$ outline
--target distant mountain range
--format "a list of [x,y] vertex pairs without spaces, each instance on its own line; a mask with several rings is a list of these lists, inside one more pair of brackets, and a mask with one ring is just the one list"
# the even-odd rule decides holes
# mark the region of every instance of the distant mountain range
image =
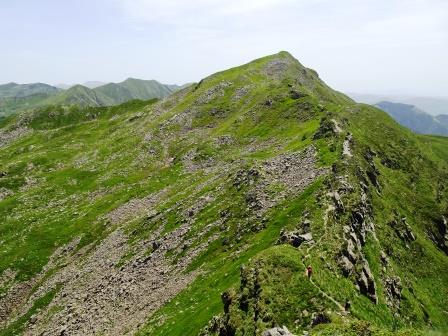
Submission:
[[433,116],[418,108],[413,105],[383,101],[374,105],[386,112],[402,125],[409,128],[417,133],[426,134],[441,135],[448,136],[448,115]]
[[350,93],[349,96],[357,102],[373,105],[385,111],[399,123],[417,133],[448,136],[448,98],[420,97],[398,96],[394,96],[363,94]]
[[359,103],[364,103],[372,105],[376,104],[383,101],[387,101],[395,103],[400,103],[404,104],[413,105],[419,109],[424,111],[430,114],[435,116],[443,114],[448,114],[448,97],[423,97],[419,96],[389,95],[378,95],[368,94],[350,93],[346,94]]
[[75,85],[66,89],[50,85],[42,83],[26,84],[9,83],[0,86],[0,117],[13,114],[19,111],[42,106],[46,106],[55,104],[66,105],[93,106],[108,106],[117,105],[134,99],[147,100],[155,98],[164,98],[183,86],[162,84],[155,80],[145,80],[129,78],[124,81],[119,83],[110,83],[98,86],[102,82],[88,82],[85,84],[94,88],[90,88],[84,85]]

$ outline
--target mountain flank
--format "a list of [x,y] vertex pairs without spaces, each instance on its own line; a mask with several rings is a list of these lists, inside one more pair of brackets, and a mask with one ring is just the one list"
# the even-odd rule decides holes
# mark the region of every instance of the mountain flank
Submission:
[[[117,106],[83,107],[62,105],[48,106],[16,115],[0,122],[0,335],[405,335],[442,335],[448,333],[448,187],[448,138],[413,134],[376,107],[360,104],[327,86],[314,70],[307,69],[285,51],[213,75],[160,99],[148,101],[133,100]],[[309,265],[314,270],[310,277],[304,272]]]

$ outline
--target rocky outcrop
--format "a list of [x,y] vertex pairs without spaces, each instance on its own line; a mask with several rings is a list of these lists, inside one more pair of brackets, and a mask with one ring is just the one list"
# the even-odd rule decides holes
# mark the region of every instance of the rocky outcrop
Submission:
[[313,238],[311,233],[301,234],[297,231],[288,232],[283,230],[280,234],[280,237],[276,244],[289,244],[295,247],[299,247],[302,243],[314,243]]
[[314,314],[313,318],[312,316],[311,327],[314,327],[320,324],[324,324],[332,322],[331,321],[330,317],[325,313],[321,312],[320,313]]
[[233,85],[233,83],[228,81],[223,81],[218,84],[214,86],[209,89],[196,100],[196,104],[201,105],[206,104],[210,102],[219,97],[223,97],[225,93],[225,89]]
[[262,333],[262,336],[295,336],[284,326],[282,327],[277,327],[266,330]]
[[353,156],[351,149],[351,146],[353,142],[353,138],[351,134],[348,134],[345,139],[343,143],[343,156],[344,156],[348,158],[354,157]]
[[435,229],[433,229],[428,233],[429,237],[437,247],[443,251],[444,253],[448,255],[448,222],[445,216],[441,216],[441,218],[436,221],[435,224]]
[[366,160],[367,166],[366,174],[369,180],[376,189],[380,192],[381,190],[381,186],[379,181],[379,177],[380,173],[375,164],[374,159],[377,155],[375,151],[368,149],[364,154],[364,159]]
[[3,187],[0,187],[0,201],[1,201],[14,194],[14,192],[13,191]]
[[321,120],[319,128],[316,132],[313,137],[314,140],[318,139],[327,138],[333,136],[334,136],[340,133],[340,128],[338,124],[333,121],[333,119],[330,119],[325,117],[321,119]]
[[18,126],[10,130],[0,129],[0,148],[7,145],[12,142],[21,137],[22,137],[31,132],[29,128],[21,126]]
[[407,221],[406,217],[401,217],[396,214],[397,218],[389,222],[389,226],[394,230],[397,235],[406,245],[409,249],[409,243],[410,243],[416,240],[416,238],[410,226],[407,222]]
[[234,93],[232,97],[232,99],[233,101],[237,101],[244,97],[252,90],[254,86],[252,85],[245,85],[245,86],[237,88]]
[[357,284],[361,293],[367,296],[370,300],[376,304],[378,303],[378,299],[376,293],[376,288],[375,281],[373,275],[370,270],[369,264],[365,261],[364,262],[363,267],[358,275],[357,282]]
[[400,277],[396,276],[392,276],[394,277],[386,277],[384,280],[384,285],[387,303],[390,306],[396,309],[398,309],[400,305],[400,303],[402,296],[401,291],[402,293],[402,285]]
[[[337,180],[340,187],[327,195],[331,198],[338,214],[347,218],[348,224],[343,226],[344,238],[343,247],[337,259],[337,261],[342,273],[346,277],[351,278],[361,293],[369,298],[375,305],[378,301],[375,280],[369,266],[369,264],[363,253],[363,247],[366,243],[367,233],[374,233],[374,228],[371,216],[371,207],[367,193],[368,189],[365,184],[361,182],[357,190],[347,183],[343,177],[339,177]],[[343,204],[343,196],[353,195],[356,191],[359,195],[356,199],[357,202],[349,208]]]
[[[328,169],[316,167],[316,149],[311,146],[300,152],[285,154],[280,155],[272,159],[263,162],[260,166],[239,170],[233,178],[233,184],[237,190],[246,190],[246,198],[247,210],[254,212],[257,216],[261,216],[269,209],[281,200],[290,195],[294,195],[302,191],[319,177],[327,173]],[[274,188],[278,190],[274,194],[272,191]]]
[[280,237],[277,242],[277,244],[288,244],[294,247],[300,247],[303,243],[310,244],[315,244],[312,233],[310,231],[311,222],[308,218],[308,213],[304,211],[303,215],[303,219],[300,221],[295,230],[289,231],[283,228],[280,233]]

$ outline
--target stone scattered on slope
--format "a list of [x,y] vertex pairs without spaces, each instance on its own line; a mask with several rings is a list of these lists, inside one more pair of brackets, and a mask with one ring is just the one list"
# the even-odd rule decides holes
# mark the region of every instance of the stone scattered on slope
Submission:
[[262,336],[295,336],[286,328],[288,327],[283,326],[282,328],[278,327],[273,328],[266,330],[262,333]]

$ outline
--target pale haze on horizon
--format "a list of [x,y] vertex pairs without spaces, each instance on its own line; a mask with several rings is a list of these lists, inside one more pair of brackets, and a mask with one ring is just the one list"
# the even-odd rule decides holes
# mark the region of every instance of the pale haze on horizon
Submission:
[[0,2],[0,28],[5,35],[0,51],[0,83],[15,82],[21,83],[42,82],[53,84],[64,83],[82,83],[88,81],[117,82],[129,77],[158,80],[165,83],[178,83],[196,82],[207,75],[286,49],[303,64],[316,70],[329,85],[340,91],[376,94],[393,94],[448,97],[448,0],[368,0],[364,1],[350,0],[198,0],[194,1],[168,0],[163,1],[145,0],[86,0],[72,1],[40,0],[16,0]]

